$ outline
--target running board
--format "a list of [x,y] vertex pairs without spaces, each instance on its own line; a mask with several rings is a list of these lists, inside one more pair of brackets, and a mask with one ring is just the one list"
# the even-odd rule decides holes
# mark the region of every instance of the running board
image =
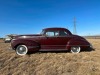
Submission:
[[68,49],[41,49],[38,51],[68,51]]

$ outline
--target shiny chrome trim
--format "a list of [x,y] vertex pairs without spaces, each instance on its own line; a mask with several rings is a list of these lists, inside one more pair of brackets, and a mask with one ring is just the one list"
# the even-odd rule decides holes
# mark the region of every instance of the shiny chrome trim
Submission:
[[40,45],[43,46],[67,46],[65,45]]
[[43,46],[92,46],[90,45],[40,45]]
[[67,49],[41,49],[38,51],[67,51],[69,49],[65,48]]
[[91,46],[89,45],[66,45],[69,46]]
[[28,48],[38,48],[40,46],[28,46]]

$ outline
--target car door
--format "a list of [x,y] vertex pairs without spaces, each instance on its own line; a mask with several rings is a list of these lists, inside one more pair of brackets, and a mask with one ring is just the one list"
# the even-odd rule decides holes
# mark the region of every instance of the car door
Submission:
[[59,47],[60,45],[62,49],[66,49],[67,47],[66,46],[68,42],[72,37],[68,34],[69,33],[63,30],[60,30],[59,32],[59,36],[56,38],[58,39],[60,43],[59,42]]
[[52,50],[56,49],[60,49],[60,45],[61,47],[60,42],[60,41],[58,37],[59,36],[55,36],[59,34],[59,32],[57,31],[46,31],[45,35],[42,37],[41,42],[41,49],[48,49]]

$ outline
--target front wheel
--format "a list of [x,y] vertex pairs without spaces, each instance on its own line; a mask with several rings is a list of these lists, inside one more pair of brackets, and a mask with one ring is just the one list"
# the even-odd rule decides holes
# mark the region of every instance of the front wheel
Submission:
[[74,46],[72,47],[71,48],[71,52],[74,53],[79,53],[81,49],[79,46]]
[[27,54],[28,50],[27,46],[25,45],[19,45],[18,47],[17,45],[16,52],[17,54],[22,56]]

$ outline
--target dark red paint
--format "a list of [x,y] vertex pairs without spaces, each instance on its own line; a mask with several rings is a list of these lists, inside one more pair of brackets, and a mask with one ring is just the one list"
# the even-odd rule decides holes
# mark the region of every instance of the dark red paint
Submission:
[[[64,51],[69,50],[70,50],[71,46],[80,46],[82,48],[89,48],[91,45],[87,40],[82,37],[77,35],[73,35],[68,29],[62,28],[46,28],[45,30],[44,28],[41,34],[27,35],[19,35],[17,36],[11,41],[11,45],[13,49],[17,49],[15,48],[19,45],[25,45],[27,46],[29,51],[59,51],[66,50]],[[54,35],[55,36],[50,36],[50,35]],[[51,33],[54,32],[54,34]]]

